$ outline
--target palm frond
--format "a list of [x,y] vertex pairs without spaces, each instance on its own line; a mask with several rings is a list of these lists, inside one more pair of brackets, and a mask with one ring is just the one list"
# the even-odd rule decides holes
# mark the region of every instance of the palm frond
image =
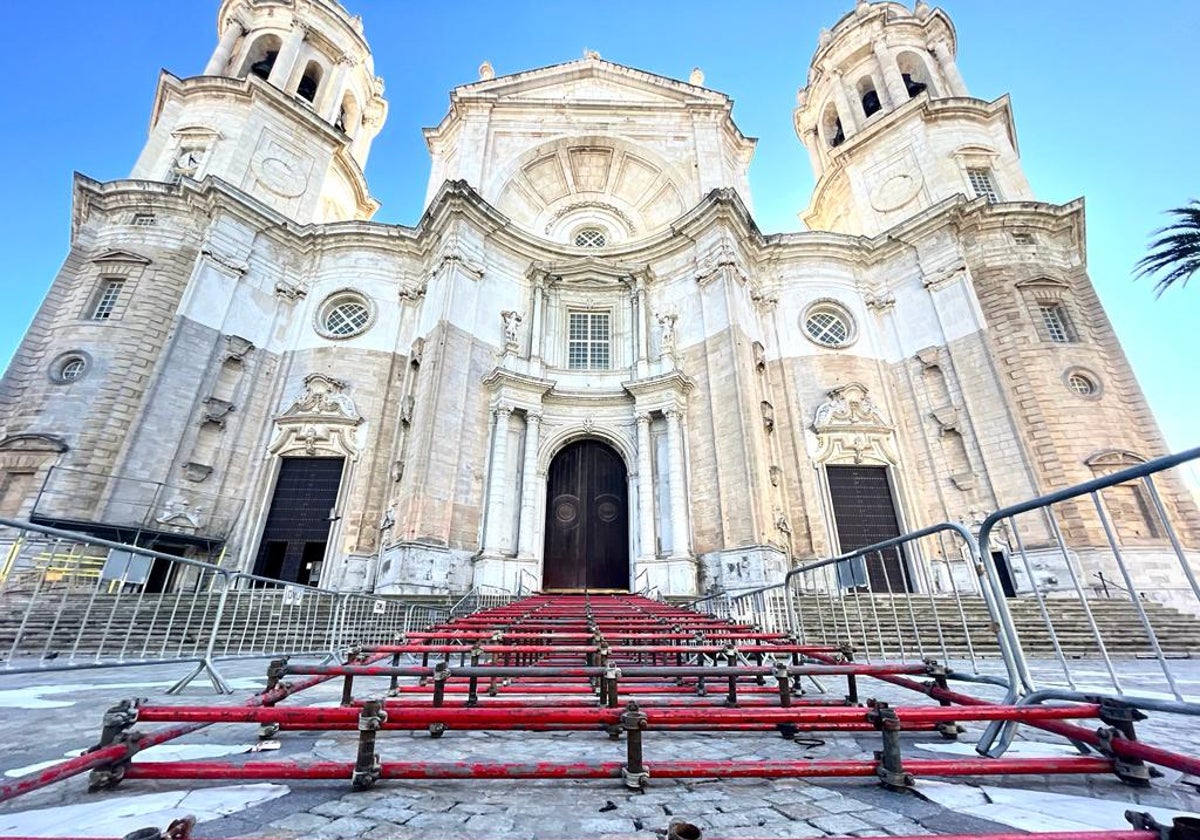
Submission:
[[1155,296],[1176,283],[1183,287],[1193,275],[1200,271],[1200,200],[1193,199],[1188,205],[1169,210],[1168,214],[1176,219],[1173,223],[1154,231],[1149,253],[1135,264],[1135,279],[1156,275]]

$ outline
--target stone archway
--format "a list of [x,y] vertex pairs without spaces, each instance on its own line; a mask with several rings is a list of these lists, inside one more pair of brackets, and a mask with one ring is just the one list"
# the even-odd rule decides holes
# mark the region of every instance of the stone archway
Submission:
[[615,589],[627,591],[629,587],[629,525],[627,472],[623,460],[613,448],[596,439],[583,439],[568,445],[555,456],[548,471],[543,584],[543,589]]

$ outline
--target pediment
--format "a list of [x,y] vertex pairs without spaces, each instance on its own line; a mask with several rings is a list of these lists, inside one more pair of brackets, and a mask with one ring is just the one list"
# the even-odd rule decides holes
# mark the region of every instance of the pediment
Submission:
[[462,98],[477,97],[515,102],[632,105],[724,105],[730,100],[721,93],[596,58],[585,58],[580,60],[478,82],[457,88],[453,95]]
[[106,264],[118,263],[140,265],[148,265],[151,261],[147,258],[129,251],[114,249],[103,252],[99,255],[92,258],[91,261],[95,263],[108,263]]

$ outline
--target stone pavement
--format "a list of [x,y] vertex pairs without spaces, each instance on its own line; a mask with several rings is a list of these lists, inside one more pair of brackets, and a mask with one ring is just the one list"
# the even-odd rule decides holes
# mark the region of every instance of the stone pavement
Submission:
[[[250,806],[199,824],[196,837],[261,836],[319,838],[483,838],[656,837],[673,817],[698,824],[708,837],[750,838],[1011,831],[1008,825],[989,822],[952,803],[960,793],[987,799],[987,789],[1050,791],[1181,811],[1200,811],[1200,792],[1175,772],[1143,792],[1108,777],[1022,777],[954,780],[953,785],[919,781],[916,794],[883,791],[872,780],[653,780],[645,793],[627,792],[618,781],[383,781],[370,791],[353,793],[344,782],[289,782],[253,788]],[[161,694],[181,670],[169,666],[0,677],[0,770],[25,767],[95,743],[103,710],[125,696],[151,696],[156,703],[239,703],[261,686],[264,662],[243,662],[224,666],[238,693],[218,700],[199,680],[180,698]],[[621,761],[625,746],[599,733],[451,732],[436,740],[423,733],[381,732],[379,750],[385,760]],[[880,747],[874,733],[783,739],[772,733],[647,733],[645,737],[646,764],[673,759],[863,758]],[[47,813],[43,819],[64,831],[106,825],[108,805],[147,793],[215,788],[210,799],[233,795],[230,784],[127,780],[115,791],[90,795],[81,776],[0,806],[0,837],[9,832],[18,811],[88,802],[86,825],[63,825],[79,812]],[[279,735],[280,750],[262,755],[234,755],[228,760],[285,759],[353,759],[356,733],[293,733]],[[180,740],[194,755],[244,749],[256,742],[254,725],[214,725]],[[1200,728],[1194,720],[1158,716],[1138,728],[1150,741],[1200,753]],[[945,749],[965,752],[983,730],[971,724],[959,747],[926,732],[903,735],[905,756],[937,759]],[[299,695],[288,703],[336,705],[341,685],[335,680]],[[862,696],[913,704],[911,693],[862,679]],[[1050,749],[1037,744],[1062,743],[1051,736],[1025,728],[1017,749]],[[359,697],[385,689],[385,680],[356,682]],[[1200,665],[1177,662],[1190,686],[1200,675]],[[1121,663],[1132,681],[1154,663]],[[829,679],[828,691],[840,695],[845,683]],[[970,693],[987,694],[983,687],[966,687]],[[921,788],[939,795],[924,799]]]

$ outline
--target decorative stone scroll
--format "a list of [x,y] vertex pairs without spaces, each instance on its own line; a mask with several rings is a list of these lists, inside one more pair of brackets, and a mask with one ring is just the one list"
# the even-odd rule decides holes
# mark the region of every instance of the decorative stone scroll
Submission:
[[817,409],[812,426],[818,437],[819,447],[816,460],[823,463],[866,463],[897,464],[898,460],[893,438],[893,428],[875,405],[866,387],[857,382],[830,389],[827,393],[829,399]]
[[312,456],[320,453],[344,456],[354,460],[360,454],[355,430],[363,421],[349,395],[345,393],[346,383],[314,372],[304,379],[304,390],[294,398],[290,407],[276,418],[277,433],[268,450],[274,455],[297,454]]

